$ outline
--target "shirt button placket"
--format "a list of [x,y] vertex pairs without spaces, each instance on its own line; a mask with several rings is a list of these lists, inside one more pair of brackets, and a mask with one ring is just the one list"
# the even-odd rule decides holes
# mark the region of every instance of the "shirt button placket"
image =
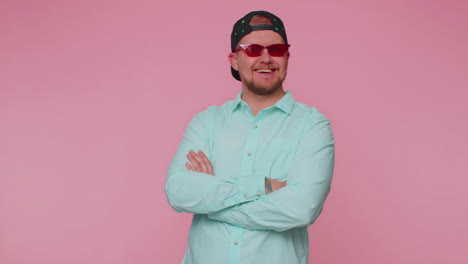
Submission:
[[[249,177],[248,181],[250,182],[251,177],[262,177],[259,175],[254,175],[255,163],[255,159],[259,137],[261,123],[259,124],[259,119],[251,114],[244,124],[247,128],[244,132],[245,142],[242,147],[243,151],[243,155],[240,167],[240,171],[241,177]],[[241,259],[242,237],[245,229],[232,225],[231,230],[229,253],[230,258],[229,259],[228,264],[242,264]],[[257,186],[246,186],[246,190],[241,194],[240,199],[244,201],[247,201],[257,197]]]
[[241,258],[241,252],[242,234],[244,233],[244,229],[239,227],[233,226],[231,230],[231,239],[229,250],[229,257],[230,255],[228,262],[225,263],[229,264],[240,264],[242,263]]
[[[241,170],[244,175],[249,175],[253,176],[255,163],[254,158],[256,153],[259,137],[260,132],[259,128],[259,124],[260,118],[259,120],[258,116],[250,120],[250,128],[247,133],[245,145],[245,157],[243,161]],[[254,195],[253,193],[248,195]]]

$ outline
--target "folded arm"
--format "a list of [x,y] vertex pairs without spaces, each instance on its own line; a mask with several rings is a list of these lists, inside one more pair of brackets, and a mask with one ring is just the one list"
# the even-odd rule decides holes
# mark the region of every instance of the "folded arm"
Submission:
[[292,228],[311,225],[320,214],[325,200],[329,192],[333,172],[334,160],[334,141],[329,121],[323,117],[313,122],[305,129],[299,146],[288,174],[288,182],[285,187],[273,192],[262,199],[234,206],[221,211],[208,214],[208,218],[251,229],[273,230],[281,232]]
[[168,173],[165,187],[166,195],[171,206],[178,212],[185,212],[197,214],[205,214],[214,212],[243,203],[263,198],[265,192],[264,179],[260,177],[229,175],[212,175],[207,167],[203,172],[195,171],[187,161],[192,161],[196,153],[192,151],[204,150],[206,154],[206,159],[210,158],[211,152],[212,128],[214,119],[211,112],[208,110],[194,117],[185,131],[183,140],[180,144],[176,154],[171,163]]

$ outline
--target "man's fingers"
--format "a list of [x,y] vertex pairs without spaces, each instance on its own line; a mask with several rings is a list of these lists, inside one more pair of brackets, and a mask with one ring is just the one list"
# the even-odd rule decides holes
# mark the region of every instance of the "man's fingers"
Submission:
[[210,161],[204,153],[203,151],[199,150],[198,153],[199,155],[202,159],[206,165],[207,167],[208,172],[206,173],[213,175],[214,175],[214,174],[211,162]]
[[203,152],[203,151],[199,150],[198,153],[192,150],[191,149],[187,155],[187,157],[190,162],[185,165],[189,170],[214,175],[213,168],[211,163],[207,157]]
[[191,149],[187,155],[187,157],[191,164],[194,170],[198,172],[202,172],[202,167],[200,163],[196,158],[195,155],[195,151],[194,153]]
[[208,173],[208,167],[206,163],[200,155],[195,152],[192,151],[192,153],[194,157],[199,163],[201,168],[201,172],[209,174]]
[[186,162],[185,165],[188,170],[193,171],[194,171],[194,169],[190,164],[189,162]]
[[208,166],[204,161],[202,158],[202,157],[192,150],[191,149],[187,155],[187,157],[191,163],[193,168],[198,172],[209,174]]

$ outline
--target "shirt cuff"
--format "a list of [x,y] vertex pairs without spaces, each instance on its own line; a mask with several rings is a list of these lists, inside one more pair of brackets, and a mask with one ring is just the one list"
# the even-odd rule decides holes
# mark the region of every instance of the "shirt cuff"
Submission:
[[255,200],[261,197],[265,196],[265,177],[260,175],[251,175],[247,176],[241,176],[238,180],[239,187],[240,193],[245,200],[248,201]]
[[239,204],[256,200],[261,199],[266,197],[265,190],[265,177],[258,175],[251,175],[247,176],[242,176],[236,179],[236,183],[240,191],[234,195],[219,202],[208,205],[206,205],[206,210],[213,212],[222,210],[233,206]]

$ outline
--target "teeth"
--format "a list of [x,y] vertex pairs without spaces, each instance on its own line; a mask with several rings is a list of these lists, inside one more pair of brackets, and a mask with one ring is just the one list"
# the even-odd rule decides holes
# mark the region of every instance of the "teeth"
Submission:
[[272,70],[260,69],[261,70],[257,70],[257,72],[265,73],[269,73],[273,71]]

